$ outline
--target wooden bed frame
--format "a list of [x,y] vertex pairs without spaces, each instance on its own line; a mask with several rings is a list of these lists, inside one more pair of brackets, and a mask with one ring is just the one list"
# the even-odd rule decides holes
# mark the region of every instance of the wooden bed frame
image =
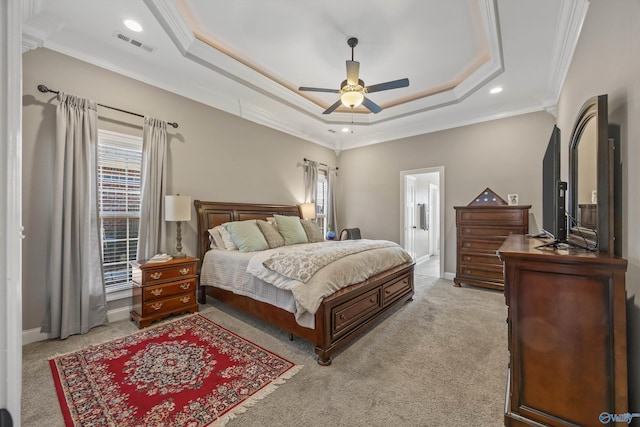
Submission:
[[[226,304],[263,320],[292,334],[315,344],[315,351],[318,356],[318,364],[325,366],[330,365],[332,353],[350,342],[376,323],[385,313],[407,301],[411,301],[414,293],[414,262],[398,266],[374,276],[362,282],[342,289],[324,299],[315,315],[315,328],[311,329],[300,326],[292,313],[268,304],[212,286],[202,287],[198,285],[198,299],[200,303],[206,303],[206,294]],[[255,219],[264,219],[275,214],[294,216],[299,216],[298,206],[213,202],[195,200],[194,204],[197,212],[198,254],[199,259],[198,274],[204,256],[210,245],[208,230],[225,222]]]

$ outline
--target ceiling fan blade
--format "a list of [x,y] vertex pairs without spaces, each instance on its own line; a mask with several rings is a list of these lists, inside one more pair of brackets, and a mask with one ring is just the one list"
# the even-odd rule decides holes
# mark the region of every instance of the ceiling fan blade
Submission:
[[383,109],[381,107],[366,97],[364,97],[362,104],[364,106],[368,109],[375,114],[379,113]]
[[329,114],[335,110],[342,105],[342,101],[340,100],[339,100],[337,102],[332,105],[323,112],[323,114]]
[[321,88],[307,87],[299,87],[299,91],[306,91],[321,92],[336,93],[340,93],[340,90],[334,89]]
[[360,64],[358,61],[348,60],[346,61],[347,79],[347,84],[354,86],[358,85],[359,75],[359,68]]
[[366,87],[366,91],[369,93],[393,89],[405,87],[409,86],[409,81],[407,77],[403,79],[395,80]]

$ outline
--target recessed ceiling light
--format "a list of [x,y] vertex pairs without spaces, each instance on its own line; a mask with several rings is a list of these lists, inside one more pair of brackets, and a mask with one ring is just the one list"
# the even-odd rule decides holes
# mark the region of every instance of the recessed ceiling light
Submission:
[[350,131],[351,130],[347,127],[345,127],[341,129],[342,131],[342,132],[346,133]]
[[503,88],[501,87],[495,87],[490,90],[491,95],[492,94],[496,94],[502,92]]
[[124,19],[124,25],[129,29],[132,31],[137,32],[141,32],[143,29],[141,25],[136,21],[130,19],[126,19],[125,21]]

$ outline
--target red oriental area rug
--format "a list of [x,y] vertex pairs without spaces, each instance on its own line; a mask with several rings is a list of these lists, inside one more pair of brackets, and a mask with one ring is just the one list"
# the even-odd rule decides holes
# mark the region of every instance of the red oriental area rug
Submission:
[[221,425],[274,390],[276,386],[294,375],[302,368],[231,332],[200,315],[196,314],[143,330],[128,336],[51,359],[50,364],[66,426],[187,426],[191,427]]

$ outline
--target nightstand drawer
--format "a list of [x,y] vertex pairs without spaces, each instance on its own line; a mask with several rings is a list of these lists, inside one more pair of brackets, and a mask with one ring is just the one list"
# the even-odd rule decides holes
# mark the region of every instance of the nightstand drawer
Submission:
[[143,288],[144,298],[145,301],[150,301],[163,298],[182,293],[193,293],[196,287],[196,279],[194,278],[179,281],[157,285],[149,286]]
[[185,309],[196,304],[195,293],[189,293],[175,296],[173,297],[151,301],[142,305],[142,315],[145,316],[168,311],[177,312],[180,308],[184,307]]
[[195,276],[196,272],[196,263],[192,263],[162,268],[158,268],[150,270],[143,270],[142,275],[143,275],[142,282],[145,285],[157,282],[161,282],[178,278],[191,276]]

